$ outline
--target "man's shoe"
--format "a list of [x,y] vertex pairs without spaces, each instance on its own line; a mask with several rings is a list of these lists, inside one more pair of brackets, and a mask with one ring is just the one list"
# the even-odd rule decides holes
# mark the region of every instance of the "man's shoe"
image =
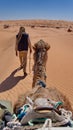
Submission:
[[25,71],[24,74],[25,78],[27,75],[27,73]]
[[23,69],[23,67],[24,66],[20,65],[20,69]]

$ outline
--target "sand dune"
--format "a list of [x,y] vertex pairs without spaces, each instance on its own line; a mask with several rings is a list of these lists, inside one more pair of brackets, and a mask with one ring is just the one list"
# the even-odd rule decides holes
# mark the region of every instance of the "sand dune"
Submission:
[[[0,99],[4,99],[12,101],[13,105],[17,99],[19,95],[31,89],[32,87],[32,80],[33,74],[32,70],[33,62],[33,54],[32,52],[31,59],[31,73],[29,73],[29,52],[28,55],[28,59],[27,70],[28,74],[26,78],[23,77],[23,72],[22,70],[18,70],[20,63],[19,65],[19,61],[18,57],[15,56],[15,52],[14,48],[15,44],[15,37],[19,29],[20,24],[21,25],[24,25],[26,29],[27,32],[29,33],[32,44],[33,46],[38,40],[42,39],[47,42],[51,45],[51,48],[48,53],[48,59],[46,68],[47,72],[47,86],[50,87],[52,86],[55,87],[65,94],[69,99],[71,102],[73,107],[73,31],[69,33],[70,32],[67,32],[68,27],[71,26],[72,28],[70,29],[73,29],[73,23],[72,22],[58,21],[39,21],[32,20],[34,21],[1,21],[0,24]],[[6,24],[9,25],[9,28],[4,29],[4,25]],[[30,26],[32,25],[37,25],[34,27]],[[45,25],[45,27],[43,26],[39,26],[41,25]],[[55,28],[58,27],[60,28]]]

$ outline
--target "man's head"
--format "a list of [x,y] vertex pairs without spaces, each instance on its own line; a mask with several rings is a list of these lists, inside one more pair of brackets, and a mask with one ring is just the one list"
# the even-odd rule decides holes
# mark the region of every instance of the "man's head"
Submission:
[[19,30],[20,34],[21,33],[25,32],[25,28],[21,26]]

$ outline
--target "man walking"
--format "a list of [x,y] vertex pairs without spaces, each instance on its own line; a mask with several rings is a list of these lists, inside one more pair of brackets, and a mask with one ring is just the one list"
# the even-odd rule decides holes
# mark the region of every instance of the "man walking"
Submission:
[[30,50],[30,54],[32,52],[32,48],[31,43],[29,36],[25,31],[25,28],[24,27],[20,27],[19,32],[16,36],[16,43],[15,47],[16,55],[17,57],[19,54],[20,64],[20,69],[24,68],[23,69],[24,75],[25,77],[27,75],[26,68],[27,63],[27,59],[28,47]]

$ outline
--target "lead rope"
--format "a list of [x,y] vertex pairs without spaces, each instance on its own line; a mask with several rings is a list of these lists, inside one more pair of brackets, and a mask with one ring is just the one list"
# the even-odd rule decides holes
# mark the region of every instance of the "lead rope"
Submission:
[[51,119],[46,119],[46,120],[42,128],[41,129],[41,130],[45,130],[45,128],[49,128],[46,130],[51,130],[52,124],[52,123]]
[[29,75],[31,72],[31,54],[29,50]]

